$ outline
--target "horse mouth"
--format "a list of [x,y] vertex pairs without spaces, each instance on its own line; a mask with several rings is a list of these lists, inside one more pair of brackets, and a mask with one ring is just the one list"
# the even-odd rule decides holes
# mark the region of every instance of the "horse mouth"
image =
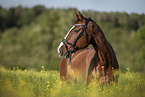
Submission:
[[62,58],[69,58],[69,54],[66,50],[64,53],[59,53],[59,57]]

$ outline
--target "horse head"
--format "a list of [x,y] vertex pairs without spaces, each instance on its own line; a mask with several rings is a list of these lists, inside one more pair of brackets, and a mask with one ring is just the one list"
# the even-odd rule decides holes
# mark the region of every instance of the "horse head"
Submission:
[[69,57],[69,52],[73,53],[74,52],[77,50],[87,47],[91,42],[91,35],[89,35],[93,33],[92,30],[93,20],[92,22],[91,18],[85,18],[79,11],[77,15],[77,13],[75,13],[75,17],[74,24],[70,30],[69,30],[67,34],[64,38],[60,44],[58,48],[58,53],[60,57],[67,58]]

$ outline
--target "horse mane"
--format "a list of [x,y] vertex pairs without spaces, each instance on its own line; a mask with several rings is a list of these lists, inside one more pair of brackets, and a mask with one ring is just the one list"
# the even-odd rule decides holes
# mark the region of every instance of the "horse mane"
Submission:
[[80,22],[80,19],[76,19],[73,21],[73,25],[77,23],[79,20]]
[[88,19],[94,23],[96,24],[97,30],[103,32],[99,25],[93,20],[89,17]]

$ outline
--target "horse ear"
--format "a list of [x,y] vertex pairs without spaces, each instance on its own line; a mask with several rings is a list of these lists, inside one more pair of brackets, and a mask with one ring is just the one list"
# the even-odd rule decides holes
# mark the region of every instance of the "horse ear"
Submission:
[[79,16],[78,16],[81,21],[83,21],[84,17],[80,12],[79,10],[78,12]]
[[76,20],[79,18],[77,13],[75,11],[75,16]]

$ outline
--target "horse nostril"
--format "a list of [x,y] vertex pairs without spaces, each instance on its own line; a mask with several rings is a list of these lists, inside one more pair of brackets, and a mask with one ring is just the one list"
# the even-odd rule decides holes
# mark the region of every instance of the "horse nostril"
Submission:
[[61,54],[62,56],[63,52],[62,48],[61,47],[59,50],[59,54]]
[[60,51],[60,54],[62,54],[62,51]]

